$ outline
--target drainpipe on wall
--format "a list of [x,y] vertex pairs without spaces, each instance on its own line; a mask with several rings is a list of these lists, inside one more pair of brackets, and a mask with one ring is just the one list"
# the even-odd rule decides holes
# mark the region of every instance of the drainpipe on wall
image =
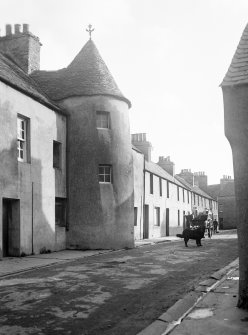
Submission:
[[142,234],[143,232],[142,240],[144,237],[144,215],[145,199],[145,157],[143,154],[143,210],[142,208],[143,214],[143,227]]
[[[68,218],[69,214],[69,202],[70,200],[68,194],[69,196],[69,149],[68,151],[69,145],[69,135],[68,137],[69,131],[69,127],[70,117],[71,116],[67,115],[66,120],[66,177],[65,175],[66,181],[66,231],[69,231],[69,222]],[[66,245],[67,243],[67,236],[66,238]]]
[[31,208],[32,223],[31,230],[31,243],[32,251],[32,255],[34,255],[34,222],[33,218],[34,210],[34,182],[32,182],[32,193]]

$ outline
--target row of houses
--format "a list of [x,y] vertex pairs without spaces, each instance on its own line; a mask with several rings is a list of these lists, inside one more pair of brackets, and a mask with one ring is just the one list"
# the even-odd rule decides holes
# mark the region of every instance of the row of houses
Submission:
[[197,186],[196,176],[186,169],[179,176],[174,176],[174,164],[167,158],[161,157],[157,165],[150,160],[150,144],[142,133],[133,135],[131,141],[129,121],[129,110],[131,103],[121,92],[91,39],[87,42],[69,65],[65,68],[54,71],[40,71],[40,39],[31,33],[27,24],[16,24],[13,31],[11,25],[6,25],[6,36],[0,37],[0,218],[0,257],[25,255],[65,249],[113,249],[134,247],[134,239],[173,235],[185,228],[185,215],[207,211],[212,217],[217,217],[217,202]]
[[196,216],[201,213],[208,214],[211,219],[218,219],[218,202],[198,186],[202,181],[202,176],[207,177],[201,173],[192,173],[190,169],[183,169],[180,174],[175,175],[175,165],[170,159],[170,157],[159,157],[158,163],[151,162],[151,151],[152,145],[146,138],[146,134],[132,134],[133,152],[134,180],[134,233],[135,239],[150,238],[165,236],[175,235],[182,232],[186,227],[186,216],[190,214]]

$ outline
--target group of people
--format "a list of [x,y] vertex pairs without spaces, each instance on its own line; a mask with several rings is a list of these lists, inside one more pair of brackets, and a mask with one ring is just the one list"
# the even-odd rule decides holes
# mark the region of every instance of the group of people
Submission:
[[209,219],[205,221],[205,228],[206,228],[208,233],[208,237],[211,238],[212,234],[214,233],[214,234],[218,232],[217,230],[218,226],[218,222],[215,218],[213,222],[211,219]]

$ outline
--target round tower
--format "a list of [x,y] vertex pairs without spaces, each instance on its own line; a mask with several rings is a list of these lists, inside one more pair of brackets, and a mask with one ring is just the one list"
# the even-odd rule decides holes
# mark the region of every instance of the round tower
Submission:
[[40,83],[57,103],[68,112],[67,151],[68,222],[67,243],[68,248],[89,249],[114,249],[126,247],[133,247],[134,243],[133,230],[133,170],[129,120],[130,101],[123,96],[107,67],[101,57],[93,41],[90,39],[67,68],[54,72],[40,72],[36,74]]

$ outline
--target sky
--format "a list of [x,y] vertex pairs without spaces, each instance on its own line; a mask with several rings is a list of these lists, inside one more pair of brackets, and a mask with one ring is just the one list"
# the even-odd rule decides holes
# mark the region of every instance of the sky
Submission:
[[131,133],[147,133],[147,139],[152,145],[152,161],[157,162],[159,156],[169,156],[175,164],[176,173],[180,173],[181,169],[189,169],[193,172],[204,171],[208,177],[208,184],[217,184],[224,174],[233,176],[233,169],[231,148],[224,134],[224,114],[222,92],[219,86],[229,66],[243,31],[248,21],[248,0],[65,0],[0,0],[0,22],[1,36],[5,35],[5,24],[28,23],[32,33],[40,38],[42,44],[41,55],[41,70],[55,70],[68,66],[87,41],[89,37],[86,28],[91,23],[95,29],[91,36],[101,55],[124,95],[131,101],[130,118]]

